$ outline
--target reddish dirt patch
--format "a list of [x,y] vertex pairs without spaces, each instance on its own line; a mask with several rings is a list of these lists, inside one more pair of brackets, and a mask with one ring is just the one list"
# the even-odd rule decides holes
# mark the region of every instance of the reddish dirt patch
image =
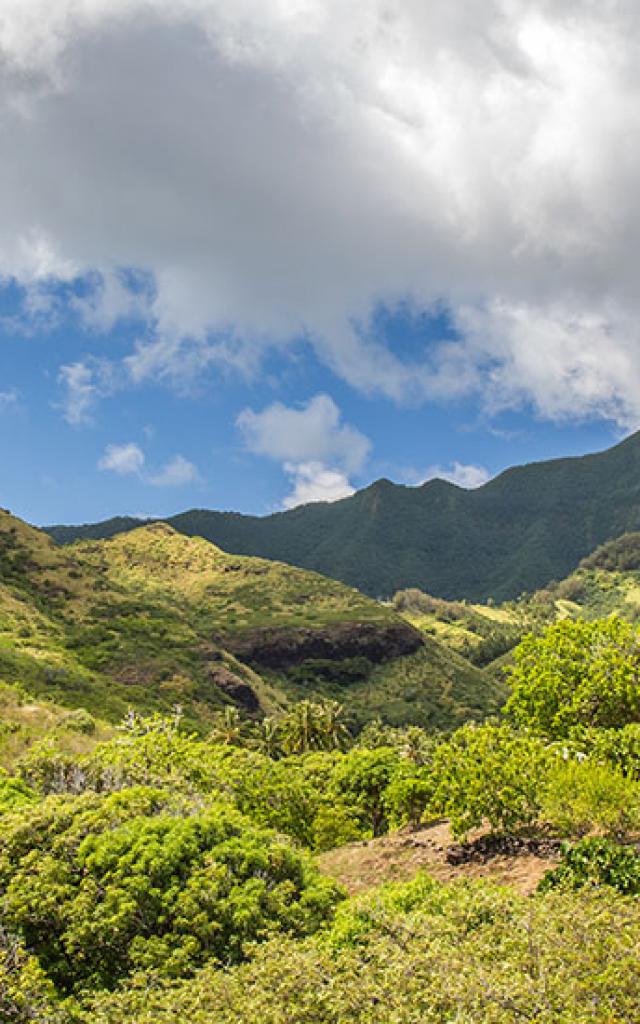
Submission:
[[[545,872],[557,864],[557,856],[544,845],[539,853],[533,853],[525,844],[522,850],[513,855],[501,853],[466,859],[463,863],[449,864],[447,856],[453,842],[448,822],[439,822],[415,832],[400,832],[378,839],[356,843],[322,854],[318,859],[321,869],[344,885],[351,895],[385,882],[410,880],[420,869],[443,882],[459,878],[487,878],[502,884],[509,885],[524,894],[532,893]],[[472,838],[478,839],[483,834],[479,831]]]

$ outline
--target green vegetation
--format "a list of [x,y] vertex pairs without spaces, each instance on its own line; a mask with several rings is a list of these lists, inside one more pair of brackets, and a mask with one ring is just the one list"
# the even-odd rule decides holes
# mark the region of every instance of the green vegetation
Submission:
[[513,690],[506,708],[521,726],[531,728],[551,738],[566,738],[578,727],[617,728],[640,720],[640,647],[634,628],[620,619],[612,618],[604,621],[584,622],[560,622],[548,628],[542,636],[528,635],[515,651],[515,664],[509,669],[509,680]]
[[573,846],[565,844],[563,848],[562,862],[559,866],[546,874],[539,886],[539,892],[545,892],[555,888],[570,889],[580,889],[587,886],[599,887],[605,885],[613,888],[626,895],[640,895],[640,855],[630,847],[620,845],[608,839],[599,836],[581,840]]
[[105,542],[86,542],[70,548],[57,548],[47,536],[5,513],[0,513],[0,681],[17,685],[39,702],[52,700],[103,721],[118,722],[131,705],[143,713],[168,713],[178,703],[191,726],[204,733],[215,725],[228,707],[256,720],[280,714],[293,702],[336,701],[345,708],[343,729],[355,730],[378,715],[400,725],[410,722],[433,728],[450,728],[469,718],[478,720],[500,707],[505,691],[462,657],[451,656],[439,642],[426,638],[388,608],[347,587],[313,573],[262,560],[228,555],[201,539],[183,537],[164,524],[154,524]]
[[[250,1020],[266,1024],[516,1024],[625,1024],[640,1017],[637,948],[640,938],[640,650],[636,625],[620,616],[586,619],[580,609],[601,607],[610,576],[616,597],[633,592],[633,541],[605,549],[567,581],[508,605],[474,605],[431,598],[415,590],[400,592],[390,608],[311,573],[224,552],[158,524],[105,541],[64,548],[6,516],[0,523],[3,580],[0,589],[0,715],[0,1019],[21,1024],[240,1024]],[[331,857],[412,847],[415,832],[447,848],[447,883],[418,872],[408,881],[348,892],[329,874]],[[527,895],[475,875],[492,873],[493,860],[517,864],[539,860]]]
[[[397,590],[415,587],[444,598],[480,601],[513,599],[567,576],[597,545],[640,528],[640,434],[636,434],[607,451],[580,458],[559,459],[510,469],[480,488],[467,491],[439,479],[415,488],[397,485],[383,479],[341,502],[312,504],[262,518],[194,509],[167,520],[179,532],[204,538],[233,553],[276,559],[323,573],[376,597],[391,597]],[[142,524],[138,521],[119,519],[82,527],[51,527],[50,532],[61,544],[82,538],[103,538]]]

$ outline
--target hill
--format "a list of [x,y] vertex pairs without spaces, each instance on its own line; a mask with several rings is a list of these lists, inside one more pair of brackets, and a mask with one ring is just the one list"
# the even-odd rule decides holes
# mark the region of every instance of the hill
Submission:
[[117,721],[131,705],[140,711],[167,711],[179,703],[192,724],[204,729],[218,711],[231,704],[253,717],[274,713],[303,697],[330,697],[341,701],[356,726],[378,715],[393,724],[412,722],[445,728],[494,710],[503,698],[501,688],[463,658],[418,631],[389,609],[352,589],[311,572],[260,559],[229,555],[202,539],[185,537],[160,522],[102,541],[90,541],[59,548],[46,535],[4,512],[0,514],[0,681],[19,683],[32,695],[73,707],[83,707],[104,720]]
[[[416,587],[440,597],[478,601],[510,599],[568,575],[597,545],[640,527],[640,432],[607,451],[582,457],[560,459],[512,468],[476,490],[466,490],[438,479],[415,488],[380,480],[341,502],[312,504],[264,517],[245,516],[236,513],[192,510],[166,520],[183,534],[202,537],[233,553],[280,560],[325,574],[376,597],[388,597],[401,588]],[[111,536],[140,525],[135,520],[119,518],[92,525],[48,527],[48,532],[58,543]]]

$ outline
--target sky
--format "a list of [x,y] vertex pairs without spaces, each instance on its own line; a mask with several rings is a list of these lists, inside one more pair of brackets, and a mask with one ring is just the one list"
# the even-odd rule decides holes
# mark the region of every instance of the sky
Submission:
[[640,426],[640,203],[640,4],[628,0],[337,0],[37,0],[0,1],[0,504],[36,524],[92,521],[118,514],[161,516],[196,506],[265,514],[309,501],[338,499],[382,476],[413,486],[437,475],[476,488],[510,465],[607,448]]

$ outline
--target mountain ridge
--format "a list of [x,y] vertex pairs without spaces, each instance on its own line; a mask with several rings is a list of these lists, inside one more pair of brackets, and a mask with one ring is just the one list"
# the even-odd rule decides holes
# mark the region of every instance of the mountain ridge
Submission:
[[[439,478],[414,487],[382,479],[335,503],[313,503],[261,517],[196,508],[162,519],[187,536],[201,536],[229,552],[282,561],[327,575],[376,597],[387,597],[405,587],[417,587],[445,599],[504,600],[544,586],[551,580],[567,576],[598,545],[640,527],[640,433],[636,433],[606,450],[583,456],[570,456],[511,467],[477,489],[465,489]],[[89,538],[104,539],[149,521],[117,516],[102,523],[44,528],[59,544]]]

